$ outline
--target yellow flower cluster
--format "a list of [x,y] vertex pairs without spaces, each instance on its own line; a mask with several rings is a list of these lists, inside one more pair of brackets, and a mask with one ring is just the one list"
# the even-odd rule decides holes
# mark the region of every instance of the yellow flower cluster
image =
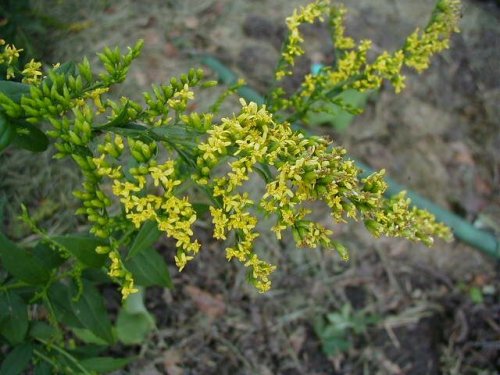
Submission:
[[[6,44],[5,40],[0,39],[0,47],[5,46],[0,53],[0,64],[7,66],[6,73],[6,79],[10,79],[15,77],[19,70],[17,70],[17,64],[18,60],[23,49],[17,49],[14,45]],[[24,69],[19,73],[23,76],[22,83],[34,84],[39,83],[42,75],[41,68],[42,64],[31,58],[31,61],[24,65]]]
[[[131,168],[127,172],[133,177],[128,180],[122,172],[120,165],[114,167],[106,158],[106,153],[93,160],[97,167],[97,172],[100,176],[110,178],[113,184],[112,189],[114,195],[119,198],[125,210],[125,217],[132,222],[137,229],[147,221],[153,221],[157,223],[159,229],[164,232],[170,237],[176,239],[177,253],[175,259],[178,267],[181,271],[200,249],[200,245],[197,240],[192,241],[193,232],[191,227],[196,219],[196,214],[191,204],[186,197],[180,198],[174,195],[174,188],[183,182],[176,178],[175,161],[168,160],[161,164],[151,157],[151,148],[156,148],[141,142],[128,139],[130,151],[136,159],[140,158],[142,162],[140,166]],[[103,143],[102,149],[114,149],[115,144],[122,149],[123,143],[120,136],[116,134],[114,142]],[[161,190],[160,194],[147,194],[148,176],[155,187]]]
[[[405,87],[405,77],[401,71],[405,65],[414,68],[420,72],[429,67],[429,61],[432,55],[448,47],[449,39],[452,33],[458,31],[457,27],[460,11],[460,0],[440,0],[426,29],[421,34],[418,29],[408,37],[403,47],[391,53],[384,51],[372,60],[368,61],[368,53],[372,46],[371,40],[362,40],[357,45],[352,38],[345,36],[344,21],[346,10],[343,6],[331,6],[329,24],[331,28],[332,43],[336,51],[336,60],[332,67],[324,67],[319,75],[307,74],[300,89],[287,100],[284,96],[284,90],[278,86],[270,95],[274,102],[271,107],[275,110],[286,109],[292,110],[303,115],[310,110],[313,104],[319,101],[334,101],[335,93],[348,89],[363,91],[380,88],[384,80],[391,82],[397,94]],[[304,52],[298,47],[303,41],[298,30],[300,23],[306,22],[304,18],[300,12],[291,17],[293,21],[288,23],[289,31],[289,38],[282,53],[282,62],[278,66],[276,74],[281,78],[291,73],[290,68],[293,64],[293,59]],[[307,17],[307,22],[312,21],[320,17],[328,5],[328,1],[310,3],[314,17]],[[305,7],[302,11],[310,15],[311,9]]]
[[227,154],[229,148],[233,149],[231,153],[237,159],[229,164],[231,170],[226,176],[212,178],[213,196],[221,202],[220,207],[210,207],[214,226],[214,238],[223,240],[227,238],[227,233],[233,230],[236,241],[235,246],[226,248],[226,256],[228,260],[235,258],[251,269],[249,279],[259,291],[266,292],[272,284],[268,277],[275,267],[260,259],[253,251],[253,242],[259,235],[255,230],[258,220],[248,209],[255,207],[255,202],[251,200],[246,192],[241,194],[236,191],[249,177],[257,163],[264,161],[267,155],[276,155],[276,151],[269,150],[266,145],[269,134],[268,124],[272,122],[272,117],[263,107],[259,109],[255,103],[248,104],[241,98],[243,108],[240,114],[233,118],[223,118],[221,124],[215,126],[207,132],[209,136],[207,140],[198,146],[199,155],[197,159],[199,174],[192,177],[199,183],[204,185],[209,184],[211,171]]
[[172,98],[167,101],[167,104],[172,108],[178,112],[182,112],[186,110],[188,100],[190,100],[194,99],[194,94],[190,89],[188,83],[184,84],[183,88],[175,93]]
[[40,62],[36,62],[33,58],[25,66],[23,71],[21,73],[23,76],[22,82],[24,83],[33,84],[40,82],[42,75],[41,69],[42,65]]
[[288,28],[288,37],[282,51],[282,59],[275,74],[276,80],[281,80],[286,76],[292,74],[290,67],[294,65],[295,59],[299,56],[304,54],[304,51],[301,46],[304,41],[300,33],[299,28],[300,25],[306,23],[313,23],[318,19],[322,20],[322,16],[328,8],[329,4],[329,0],[317,0],[304,7],[301,7],[298,11],[295,9],[292,15],[285,20]]
[[458,31],[457,25],[460,17],[461,5],[459,0],[440,0],[437,5],[429,24],[421,34],[419,28],[409,36],[403,49],[405,57],[405,64],[415,69],[420,72],[428,68],[430,59],[433,55],[445,49],[449,48],[449,39],[451,34]]
[[125,299],[131,294],[135,293],[139,290],[135,286],[134,280],[132,275],[124,266],[118,249],[115,249],[109,252],[109,257],[111,260],[111,264],[109,267],[108,275],[113,278],[119,280],[121,287],[122,298]]
[[5,40],[1,39],[0,40],[0,46],[5,46],[3,50],[0,54],[0,64],[12,65],[13,63],[17,62],[21,52],[23,51],[22,49],[18,49],[14,46],[9,44],[6,44]]
[[16,73],[15,70],[20,53],[24,50],[18,49],[14,46],[6,43],[3,39],[0,39],[0,47],[5,45],[2,52],[0,54],[0,64],[7,66],[6,73],[6,79],[14,78]]
[[[269,104],[271,110],[291,109],[290,121],[278,121],[267,108],[242,99],[240,112],[213,125],[213,113],[187,113],[188,102],[195,97],[192,88],[202,84],[203,73],[193,69],[167,85],[153,86],[153,93],[144,93],[145,107],[125,97],[117,102],[103,99],[110,86],[125,79],[131,63],[141,50],[141,42],[122,56],[119,50],[106,48],[99,56],[105,70],[95,79],[88,60],[74,66],[77,73],[59,72],[55,69],[47,70],[48,79],[42,79],[41,64],[31,60],[21,72],[16,66],[20,50],[7,44],[0,53],[0,64],[6,65],[8,77],[20,73],[31,90],[17,102],[0,94],[0,105],[8,115],[34,123],[47,120],[54,126],[47,134],[55,138],[56,157],[71,156],[80,168],[84,177],[83,188],[74,195],[83,202],[77,213],[86,214],[94,236],[107,239],[106,244],[96,248],[96,252],[109,256],[108,274],[121,284],[123,298],[136,291],[132,274],[126,269],[121,253],[133,234],[148,221],[177,241],[176,264],[180,270],[201,250],[192,228],[198,217],[188,197],[180,196],[181,184],[189,177],[207,193],[213,205],[209,209],[214,227],[213,238],[229,242],[225,250],[227,260],[236,259],[249,269],[249,279],[261,293],[271,288],[270,276],[276,267],[261,259],[254,250],[258,237],[259,213],[276,218],[271,230],[279,240],[288,229],[299,247],[335,248],[343,259],[349,258],[346,249],[331,237],[333,224],[349,219],[362,220],[373,235],[399,236],[431,245],[433,236],[448,237],[450,231],[425,211],[411,208],[404,193],[390,199],[382,197],[386,189],[382,171],[363,179],[358,178],[361,172],[345,155],[345,150],[320,137],[309,137],[292,129],[291,120],[301,119],[315,104],[330,100],[334,103],[347,108],[338,96],[345,89],[367,90],[380,87],[384,80],[390,81],[398,92],[404,87],[404,76],[400,73],[404,64],[420,70],[428,66],[429,56],[447,46],[450,33],[455,30],[458,17],[458,0],[441,0],[428,26],[421,35],[418,31],[409,37],[404,47],[393,53],[384,52],[368,62],[371,41],[364,40],[358,43],[346,36],[343,24],[346,12],[344,7],[329,8],[329,0],[316,0],[287,17],[289,33],[276,74],[277,81],[290,74],[296,57],[304,53],[299,25],[322,20],[322,15],[329,15],[333,43],[337,51],[335,65],[323,68],[320,74],[306,76],[301,89],[290,98],[285,98],[285,91],[278,86],[271,94]],[[265,191],[260,199],[251,199],[246,185],[255,172],[265,179]],[[311,205],[321,203],[330,208],[332,223],[323,225],[311,219]],[[163,158],[162,151],[176,155],[177,159]],[[124,166],[122,154],[131,156],[129,165]],[[99,121],[107,111],[110,115],[105,122]],[[220,105],[220,98],[212,107],[215,112]]]
[[[336,248],[342,258],[346,259],[348,255],[345,249],[330,238],[332,231],[307,217],[312,211],[306,208],[314,201],[323,202],[330,207],[333,222],[344,221],[348,218],[365,220],[370,231],[376,225],[378,235],[402,236],[409,239],[429,242],[433,233],[445,237],[449,234],[444,226],[437,224],[433,218],[416,209],[410,209],[401,196],[388,201],[382,196],[386,188],[382,171],[360,181],[358,177],[360,171],[353,162],[344,158],[345,150],[331,145],[328,141],[318,137],[305,137],[302,133],[293,131],[288,123],[276,122],[266,108],[241,100],[242,106],[240,114],[231,118],[222,119],[221,124],[208,131],[209,138],[199,145],[197,163],[199,173],[193,177],[198,183],[212,187],[214,197],[219,198],[220,206],[210,208],[214,227],[214,235],[216,239],[226,240],[230,231],[234,233],[235,245],[226,249],[227,259],[235,258],[250,268],[253,283],[262,292],[270,288],[269,274],[274,270],[273,266],[261,260],[253,251],[253,244],[258,235],[255,230],[258,219],[252,213],[252,208],[260,207],[270,215],[276,215],[277,221],[272,230],[280,240],[283,230],[290,229],[297,244],[302,247],[317,247]],[[266,165],[275,170],[266,176],[266,191],[259,203],[251,200],[246,192],[238,192],[258,165]],[[220,177],[215,168],[228,155],[233,155],[236,160],[229,163],[230,171]]]
[[344,6],[339,5],[331,8],[330,13],[330,18],[329,22],[331,27],[332,43],[335,49],[340,50],[344,50],[351,49],[355,47],[355,43],[353,39],[345,36],[345,30],[344,21],[347,10]]
[[[175,258],[176,264],[180,270],[199,252],[200,246],[197,240],[192,240],[192,225],[196,220],[196,214],[191,204],[186,197],[180,198],[174,194],[174,189],[182,183],[177,177],[176,164],[172,159],[160,164],[153,157],[152,153],[157,147],[154,141],[147,144],[139,140],[127,139],[128,151],[140,164],[136,167],[128,168],[126,174],[118,159],[126,149],[125,142],[120,135],[111,136],[107,134],[98,148],[100,155],[92,158],[81,158],[73,156],[83,170],[89,170],[83,191],[74,194],[82,200],[84,207],[78,212],[87,214],[89,221],[94,223],[92,230],[98,237],[109,237],[109,233],[123,225],[118,217],[110,216],[107,209],[112,203],[110,199],[101,189],[102,179],[107,178],[111,182],[113,195],[117,197],[123,207],[126,219],[138,229],[147,221],[156,222],[159,230],[176,240],[177,252]],[[111,240],[111,246],[100,246],[95,250],[99,253],[107,254],[111,262],[108,274],[121,284],[123,299],[136,290],[131,273],[126,269],[121,259],[118,242]],[[149,182],[156,188],[157,194],[148,193],[151,189]]]

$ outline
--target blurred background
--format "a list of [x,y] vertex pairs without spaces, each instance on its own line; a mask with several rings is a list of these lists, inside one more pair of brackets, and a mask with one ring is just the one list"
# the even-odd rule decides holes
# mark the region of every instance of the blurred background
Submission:
[[[115,354],[140,356],[123,374],[153,375],[208,374],[423,374],[498,374],[500,370],[500,263],[457,241],[451,243],[437,242],[432,249],[402,240],[372,238],[360,224],[336,225],[336,236],[351,250],[351,260],[343,263],[334,252],[298,249],[289,240],[279,243],[270,236],[261,238],[261,252],[265,259],[278,265],[271,291],[261,296],[245,283],[245,269],[224,259],[223,245],[211,239],[209,218],[199,224],[197,234],[204,246],[200,256],[180,274],[171,260],[174,290],[149,289],[146,303],[156,319],[158,329],[142,347],[116,347]],[[453,37],[450,50],[434,58],[431,68],[420,76],[408,72],[407,89],[397,96],[389,86],[368,98],[364,113],[340,129],[324,118],[308,130],[328,136],[358,159],[375,168],[384,168],[393,179],[481,228],[497,235],[500,229],[500,7],[498,1],[464,0],[461,33]],[[96,63],[95,53],[107,46],[129,47],[142,37],[146,43],[142,54],[132,67],[127,82],[114,90],[113,96],[125,95],[139,99],[152,83],[161,83],[200,64],[197,55],[206,53],[216,57],[262,94],[269,88],[285,32],[284,19],[306,1],[292,0],[88,0],[1,0],[0,36],[48,64],[87,57]],[[52,233],[73,231],[84,223],[73,214],[78,204],[71,194],[81,180],[72,163],[53,160],[49,151],[34,159],[32,155],[12,149],[0,156],[0,201],[5,207],[7,233],[19,240],[31,233],[15,219],[21,202],[27,203],[37,222]],[[348,10],[347,33],[356,38],[372,38],[375,51],[396,50],[414,28],[426,24],[435,2],[431,0],[344,0]],[[321,26],[304,27],[309,57],[301,60],[297,67],[298,75],[308,72],[313,62],[328,62],[332,53],[327,30]],[[222,88],[200,95],[193,110],[205,108]],[[167,239],[158,245],[167,259],[173,260],[174,244]],[[110,310],[116,309],[119,299],[117,290],[107,289]],[[237,111],[237,99],[226,102],[221,113]],[[328,222],[328,213],[319,209],[314,214],[319,221]]]

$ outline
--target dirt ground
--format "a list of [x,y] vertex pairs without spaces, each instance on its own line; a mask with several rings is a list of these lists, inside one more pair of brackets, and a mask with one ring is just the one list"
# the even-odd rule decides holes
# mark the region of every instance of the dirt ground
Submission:
[[[221,244],[213,241],[205,224],[197,229],[205,250],[181,274],[172,266],[173,290],[150,289],[147,294],[147,305],[155,314],[157,329],[142,347],[113,348],[116,355],[138,355],[140,359],[119,374],[157,375],[218,374],[310,374],[494,375],[500,372],[500,263],[459,242],[434,244],[433,249],[399,240],[372,238],[359,224],[337,226],[336,235],[352,252],[352,259],[344,264],[335,253],[298,249],[287,239],[279,244],[270,237],[262,240],[264,258],[278,265],[271,291],[261,296],[245,283],[245,269],[225,260]],[[396,96],[388,86],[369,100],[365,111],[344,132],[325,125],[310,130],[331,136],[354,156],[375,168],[385,168],[390,176],[402,184],[496,235],[500,234],[500,13],[499,2],[466,0],[464,4],[461,33],[453,38],[452,48],[433,60],[432,67],[421,76],[409,73],[406,91]],[[152,83],[160,83],[198,63],[195,56],[200,53],[212,53],[263,93],[269,86],[283,36],[284,19],[302,0],[223,0],[89,0],[48,0],[33,2],[52,17],[69,22],[87,22],[81,32],[53,31],[46,35],[46,58],[51,62],[87,57],[95,61],[95,54],[105,46],[126,47],[142,37],[145,41],[144,53],[134,65],[127,83],[115,93],[136,97]],[[30,201],[51,231],[61,233],[80,224],[70,215],[62,222],[52,218],[54,212],[73,212],[75,203],[69,192],[78,184],[78,177],[71,165],[53,161],[46,155],[32,165],[28,155],[18,153],[6,156],[0,170],[12,170],[0,184],[0,188],[17,201]],[[434,0],[348,0],[347,32],[357,38],[373,38],[376,50],[396,49],[416,25],[425,25]],[[345,318],[359,329],[345,329],[342,338],[347,342],[344,352],[325,355],[328,326],[324,317],[336,318],[345,310]],[[324,42],[325,31],[319,27],[307,28],[309,52],[326,59],[329,51]],[[173,266],[173,245],[166,239],[159,247]],[[27,174],[38,181],[37,188],[20,183]],[[50,179],[67,181],[59,190],[52,189]],[[118,297],[117,292],[109,291],[110,306]],[[230,101],[224,108],[230,114],[235,104]],[[327,217],[326,212],[316,212],[318,218]],[[22,233],[14,224],[10,231]],[[371,321],[362,317],[378,317]]]

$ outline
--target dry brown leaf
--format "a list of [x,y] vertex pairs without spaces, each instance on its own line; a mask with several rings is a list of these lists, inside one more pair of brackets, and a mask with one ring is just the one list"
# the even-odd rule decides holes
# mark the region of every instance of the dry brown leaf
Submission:
[[164,52],[165,56],[169,58],[173,58],[178,57],[179,53],[179,52],[177,48],[174,44],[170,42],[166,42],[164,48]]
[[191,16],[189,17],[187,17],[184,22],[185,26],[189,29],[196,29],[199,25],[199,21],[197,17]]
[[224,314],[225,310],[225,304],[223,301],[221,296],[215,296],[198,288],[194,286],[186,286],[184,289],[185,293],[189,295],[199,310],[206,315],[211,318],[216,318]]
[[298,354],[301,350],[305,341],[306,335],[306,331],[304,327],[305,326],[300,326],[290,335],[289,340],[290,344],[292,347],[295,353]]
[[450,144],[450,148],[453,150],[455,162],[466,165],[473,166],[475,165],[474,159],[472,153],[469,148],[465,143],[457,141]]
[[490,183],[485,179],[480,176],[476,175],[475,180],[475,187],[477,192],[483,195],[487,196],[491,194],[492,194],[492,187]]
[[138,374],[139,375],[161,375],[161,373],[153,366],[155,365],[150,365],[145,368],[141,369]]
[[184,371],[179,365],[182,357],[180,352],[174,349],[170,349],[163,354],[163,363],[165,371],[169,375],[183,375]]

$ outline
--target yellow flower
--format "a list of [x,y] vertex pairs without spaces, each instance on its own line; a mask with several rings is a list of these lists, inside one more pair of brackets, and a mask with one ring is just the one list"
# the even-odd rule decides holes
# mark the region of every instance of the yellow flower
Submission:
[[21,72],[23,76],[22,82],[25,83],[31,84],[35,84],[39,82],[41,78],[42,74],[41,69],[40,69],[42,65],[40,62],[35,62],[34,59],[30,59],[32,60],[26,64],[23,71]]

